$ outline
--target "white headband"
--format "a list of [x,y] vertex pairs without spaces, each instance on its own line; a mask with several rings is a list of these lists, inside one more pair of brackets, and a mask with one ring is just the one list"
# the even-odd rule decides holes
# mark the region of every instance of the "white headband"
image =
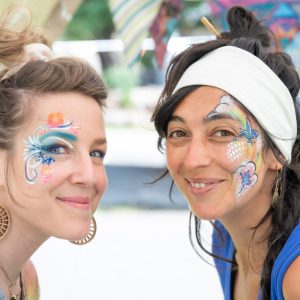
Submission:
[[289,163],[291,160],[291,154],[293,145],[297,135],[297,125],[295,109],[292,97],[287,88],[275,73],[261,60],[249,52],[240,48],[229,46],[225,46],[210,52],[194,63],[185,71],[174,89],[173,94],[182,87],[193,85],[204,85],[217,87],[225,91],[234,97],[246,107],[256,118],[262,127],[266,130],[285,158]]
[[2,63],[0,63],[0,72],[5,71],[6,71],[5,75],[3,76],[1,80],[3,80],[15,74],[27,63],[31,61],[39,60],[48,61],[54,58],[53,54],[50,48],[44,44],[40,43],[32,43],[24,46],[24,53],[19,62],[14,66],[9,68],[9,67]]

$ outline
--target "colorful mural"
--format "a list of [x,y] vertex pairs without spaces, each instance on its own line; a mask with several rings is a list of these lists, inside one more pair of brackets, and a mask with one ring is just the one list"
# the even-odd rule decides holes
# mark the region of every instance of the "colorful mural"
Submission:
[[236,0],[219,0],[215,1],[208,1],[211,9],[211,14],[215,17],[214,21],[224,30],[227,30],[226,12],[229,8],[235,5],[240,5],[251,9],[256,15],[260,19],[271,29],[279,41],[280,47],[286,51],[291,55],[298,70],[300,73],[300,53],[299,49],[300,43],[300,0],[294,0],[283,1],[277,0],[270,1],[262,0],[248,0],[244,1]]

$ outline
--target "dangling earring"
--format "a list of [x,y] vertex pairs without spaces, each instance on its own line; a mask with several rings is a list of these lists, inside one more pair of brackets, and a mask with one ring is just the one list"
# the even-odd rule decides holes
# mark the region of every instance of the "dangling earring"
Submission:
[[10,216],[8,210],[0,206],[0,240],[2,240],[6,235],[9,230],[11,224],[10,220]]
[[275,209],[277,207],[280,197],[281,187],[282,189],[281,184],[281,170],[277,170],[277,177],[274,191],[272,201],[272,207]]
[[72,243],[76,245],[82,245],[86,244],[90,242],[94,239],[95,235],[96,235],[97,227],[96,221],[94,217],[93,216],[91,221],[90,228],[90,229],[86,237],[80,240],[70,241]]

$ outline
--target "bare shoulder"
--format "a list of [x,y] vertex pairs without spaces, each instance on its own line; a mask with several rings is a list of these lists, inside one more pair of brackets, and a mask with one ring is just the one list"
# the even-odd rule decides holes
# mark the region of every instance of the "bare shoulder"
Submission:
[[300,286],[299,282],[300,274],[300,256],[298,256],[292,263],[287,270],[284,276],[283,281],[282,287],[284,298],[286,300],[299,300],[300,298]]

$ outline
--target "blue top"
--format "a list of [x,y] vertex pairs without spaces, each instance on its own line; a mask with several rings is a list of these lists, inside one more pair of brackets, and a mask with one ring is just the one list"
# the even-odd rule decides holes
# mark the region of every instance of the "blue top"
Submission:
[[[300,254],[300,222],[294,229],[276,259],[271,274],[271,300],[284,300],[282,289],[282,282],[286,271],[290,265]],[[235,250],[233,242],[229,234],[224,227],[218,220],[214,223],[221,232],[221,238],[218,233],[214,228],[213,234],[212,249],[213,254],[232,260]],[[232,265],[219,259],[214,259],[223,291],[225,300],[232,300]],[[261,300],[260,290],[259,292],[258,300]]]
[[6,299],[1,288],[0,289],[0,300],[6,300]]

